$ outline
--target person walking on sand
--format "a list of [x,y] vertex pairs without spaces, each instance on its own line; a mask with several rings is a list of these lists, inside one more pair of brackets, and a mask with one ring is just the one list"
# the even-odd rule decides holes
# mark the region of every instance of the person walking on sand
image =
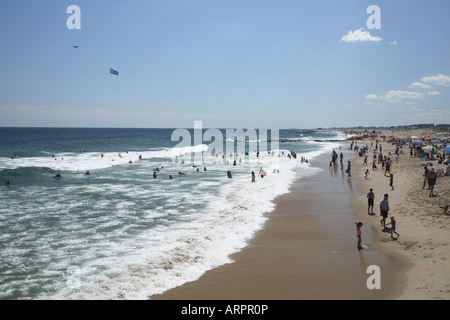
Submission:
[[355,223],[356,227],[356,235],[358,240],[357,242],[357,246],[359,252],[362,248],[361,241],[362,243],[362,232],[361,228],[363,225],[362,221],[357,223]]
[[436,184],[437,173],[435,172],[434,168],[429,171],[428,174],[428,182],[430,190],[429,196],[432,197],[434,197],[434,192],[433,194],[435,184]]
[[376,161],[376,160],[374,157],[372,164],[372,170],[377,170]]
[[370,190],[368,194],[367,193],[368,205],[368,214],[374,214],[373,209],[373,207],[375,196],[372,188],[370,188]]
[[[385,173],[384,175],[389,177],[390,173],[391,163],[391,159],[389,158],[387,158],[385,165]],[[388,175],[385,174],[387,173]]]
[[382,218],[380,221],[381,225],[381,226],[386,227],[386,226],[385,222],[388,215],[389,209],[390,211],[388,199],[388,194],[384,194],[384,198],[383,199],[380,203],[380,214]]
[[251,175],[252,173],[252,178],[251,182],[254,183],[255,181],[255,174],[253,170],[252,172]]
[[390,222],[386,225],[391,225],[391,230],[390,228],[391,234],[391,238],[394,239],[393,237],[393,233],[395,233],[399,238],[399,234],[395,231],[396,229],[396,222],[394,218],[395,217],[390,217]]

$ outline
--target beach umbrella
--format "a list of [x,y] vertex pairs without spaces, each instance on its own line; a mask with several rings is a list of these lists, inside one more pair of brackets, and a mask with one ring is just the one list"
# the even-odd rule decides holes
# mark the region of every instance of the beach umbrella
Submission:
[[450,145],[448,146],[447,146],[445,150],[442,152],[446,153],[450,153]]
[[423,141],[424,140],[417,139],[412,141],[414,142],[412,143],[422,143]]
[[411,136],[411,139],[418,139],[418,137],[416,136]]

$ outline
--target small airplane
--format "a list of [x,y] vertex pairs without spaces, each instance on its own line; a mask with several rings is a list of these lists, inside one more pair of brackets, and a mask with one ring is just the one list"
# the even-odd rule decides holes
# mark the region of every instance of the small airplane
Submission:
[[78,48],[80,46],[77,45],[75,45],[71,47],[75,48]]

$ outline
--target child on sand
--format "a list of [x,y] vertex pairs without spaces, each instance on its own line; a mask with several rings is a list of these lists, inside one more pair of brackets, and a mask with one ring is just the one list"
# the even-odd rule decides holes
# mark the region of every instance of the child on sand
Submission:
[[375,157],[373,160],[372,167],[373,170],[377,170],[376,161]]
[[393,233],[395,233],[399,238],[399,234],[395,231],[396,229],[396,222],[394,218],[395,217],[390,217],[390,221],[391,220],[388,224],[385,225],[391,225],[391,230],[390,228],[391,234],[391,238],[394,239],[393,237]]
[[361,222],[357,222],[359,223],[355,223],[356,227],[356,234],[358,239],[357,246],[359,252],[362,248],[361,241],[361,237],[362,233],[361,228],[363,225],[363,223]]

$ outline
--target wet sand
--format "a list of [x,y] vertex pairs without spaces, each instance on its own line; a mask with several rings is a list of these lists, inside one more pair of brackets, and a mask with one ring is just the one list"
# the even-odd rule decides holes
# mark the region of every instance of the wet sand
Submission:
[[[263,229],[257,232],[246,248],[230,257],[234,262],[209,271],[197,280],[167,291],[162,294],[148,297],[153,300],[287,300],[330,299],[392,299],[398,297],[405,285],[406,280],[402,271],[406,264],[397,256],[393,256],[376,248],[375,230],[370,226],[363,226],[362,243],[368,246],[365,250],[357,251],[355,225],[357,215],[367,211],[366,207],[355,205],[354,197],[361,196],[353,178],[349,178],[339,166],[330,169],[328,166],[330,159],[329,155],[324,155],[314,160],[313,166],[322,168],[322,171],[311,177],[296,181],[291,188],[291,192],[275,199],[276,206],[273,211],[266,214],[268,219]],[[366,282],[370,275],[366,272],[369,265],[378,265],[381,271],[381,289],[368,289]],[[355,155],[344,152],[344,162]]]

